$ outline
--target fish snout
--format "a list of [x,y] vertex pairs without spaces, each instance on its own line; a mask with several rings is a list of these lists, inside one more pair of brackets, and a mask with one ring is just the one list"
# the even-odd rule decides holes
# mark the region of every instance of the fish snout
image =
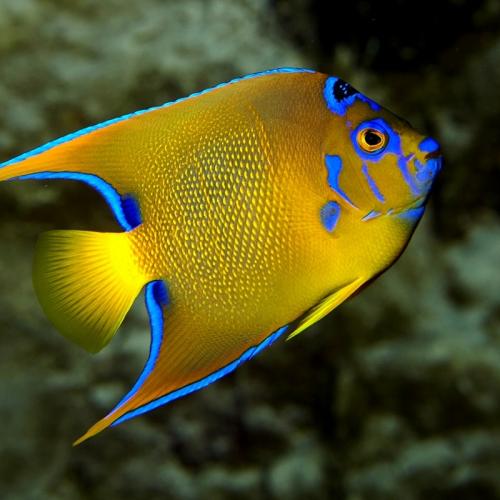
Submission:
[[419,145],[419,150],[424,154],[422,162],[415,158],[414,162],[416,169],[416,179],[419,184],[424,185],[431,183],[442,168],[442,154],[440,146],[438,142],[427,136]]

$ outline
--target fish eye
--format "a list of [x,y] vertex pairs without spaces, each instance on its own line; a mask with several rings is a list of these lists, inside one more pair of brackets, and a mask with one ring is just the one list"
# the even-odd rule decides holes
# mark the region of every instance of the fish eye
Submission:
[[357,135],[357,142],[360,148],[364,151],[368,153],[378,153],[383,150],[386,146],[388,142],[388,138],[387,134],[382,131],[372,127],[368,127],[360,130]]

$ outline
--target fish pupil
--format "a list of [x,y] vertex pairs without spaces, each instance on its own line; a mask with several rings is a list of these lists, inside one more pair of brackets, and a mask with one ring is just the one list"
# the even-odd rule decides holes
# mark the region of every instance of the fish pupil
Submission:
[[382,139],[379,134],[375,133],[372,131],[367,131],[364,138],[365,142],[370,146],[376,146],[380,144],[382,140]]

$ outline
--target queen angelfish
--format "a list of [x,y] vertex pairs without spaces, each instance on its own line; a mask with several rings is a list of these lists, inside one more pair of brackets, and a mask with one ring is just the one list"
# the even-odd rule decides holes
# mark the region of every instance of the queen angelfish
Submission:
[[73,133],[0,164],[0,180],[59,179],[81,181],[95,188],[106,200],[122,231],[105,233],[70,230],[50,231],[41,235],[36,246],[33,275],[35,290],[44,312],[62,335],[91,352],[101,351],[113,337],[139,293],[144,289],[151,330],[150,355],[134,386],[112,410],[75,442],[80,442],[106,429],[199,389],[224,376],[285,334],[289,339],[312,325],[389,267],[403,251],[423,213],[432,183],[441,167],[441,154],[437,141],[419,134],[408,124],[338,78],[308,70],[284,68],[249,75],[170,103],[118,117]]

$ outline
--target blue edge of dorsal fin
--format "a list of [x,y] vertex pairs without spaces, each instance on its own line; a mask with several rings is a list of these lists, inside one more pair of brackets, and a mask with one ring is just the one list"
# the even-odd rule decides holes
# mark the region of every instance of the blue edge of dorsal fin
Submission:
[[[10,180],[48,180],[52,179],[73,180],[83,182],[97,190],[105,199],[120,226],[127,232],[141,224],[139,205],[132,195],[121,196],[112,185],[95,175],[75,172],[52,172],[48,171],[21,176]],[[314,69],[283,67],[245,75],[189,95],[166,103],[130,113],[89,126],[49,142],[41,146],[17,156],[5,162],[0,164],[0,168],[3,168],[44,152],[52,148],[94,131],[145,113],[167,107],[205,94],[209,92],[240,81],[272,74],[289,73],[315,73]],[[126,204],[132,199],[133,208]],[[132,212],[127,212],[128,208]]]
[[82,182],[93,188],[101,194],[112,211],[119,225],[126,231],[130,231],[142,223],[141,213],[137,200],[130,194],[121,196],[115,188],[98,176],[92,174],[88,174],[73,172],[38,172],[40,173],[29,174],[10,179],[11,181],[22,180],[73,180]]
[[[146,306],[148,311],[151,331],[151,340],[149,353],[147,361],[141,373],[132,388],[122,399],[108,415],[110,415],[135,395],[154,368],[160,351],[163,339],[163,306],[168,306],[168,291],[163,281],[154,281],[146,285],[145,298]],[[287,330],[289,326],[284,326],[264,339],[261,343],[246,350],[239,358],[197,381],[175,390],[134,410],[129,411],[113,422],[110,426],[114,426],[201,389],[207,386],[232,372],[242,364],[255,356],[274,342]]]

